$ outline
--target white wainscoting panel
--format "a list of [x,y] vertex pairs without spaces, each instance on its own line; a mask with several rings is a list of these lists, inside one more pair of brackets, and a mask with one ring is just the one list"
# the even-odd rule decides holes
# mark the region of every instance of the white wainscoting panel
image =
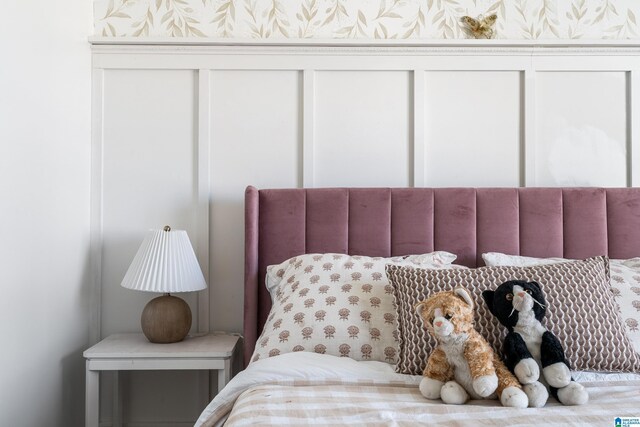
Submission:
[[315,125],[313,163],[314,178],[313,187],[358,186],[390,186],[403,187],[412,185],[412,110],[413,98],[411,73],[406,71],[322,71],[315,74]]
[[[104,131],[103,222],[104,231],[103,254],[103,309],[117,304],[118,310],[103,310],[102,333],[106,335],[117,332],[132,332],[138,330],[141,308],[154,295],[121,288],[120,282],[148,229],[169,225],[177,229],[186,229],[190,235],[195,235],[195,135],[194,123],[195,105],[195,73],[191,71],[168,71],[110,70],[105,73],[104,119],[109,125]],[[197,308],[194,294],[183,295],[195,313]]]
[[434,71],[427,73],[425,84],[426,109],[424,118],[426,137],[426,181],[429,186],[457,186],[482,187],[503,186],[508,187],[519,186],[521,181],[521,71]]
[[301,180],[301,95],[302,73],[297,71],[213,71],[211,79],[211,148],[211,168],[212,180],[210,238],[211,238],[210,281],[212,323],[217,330],[239,331],[239,321],[243,308],[243,289],[242,284],[244,251],[244,190],[248,184],[265,188],[288,188],[300,186]]
[[537,78],[537,107],[536,184],[544,186],[590,186],[623,187],[627,185],[627,101],[626,72],[603,72],[564,71],[562,72],[539,72]]
[[[196,187],[197,160],[196,155],[196,72],[189,70],[105,70],[104,87],[103,188],[102,218],[103,228],[102,287],[102,336],[118,332],[140,332],[140,314],[147,301],[159,295],[123,289],[120,283],[148,229],[169,225],[177,229],[186,229],[193,242],[197,234],[196,225],[197,200]],[[159,421],[168,419],[179,420],[190,420],[200,407],[196,373],[169,373],[153,376],[148,373],[135,372],[123,379],[131,388],[126,388],[126,413],[129,420]],[[105,380],[102,385],[102,413],[110,415],[110,375],[104,375]],[[190,305],[193,315],[192,331],[197,330],[198,310],[195,293],[180,294]],[[165,384],[172,383],[172,388],[152,386],[160,377]],[[164,399],[170,399],[176,405],[156,405]]]

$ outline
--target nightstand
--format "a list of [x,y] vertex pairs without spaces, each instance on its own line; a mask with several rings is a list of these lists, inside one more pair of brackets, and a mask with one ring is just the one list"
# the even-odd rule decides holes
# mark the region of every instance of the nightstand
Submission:
[[[168,344],[155,344],[148,341],[143,334],[119,334],[111,335],[87,350],[82,354],[86,359],[86,408],[85,419],[86,427],[99,425],[99,391],[100,371],[112,371],[116,373],[116,383],[115,390],[118,395],[118,387],[117,372],[124,370],[218,370],[218,390],[222,389],[231,378],[232,361],[238,350],[239,337],[234,335],[216,334],[210,334],[189,336],[181,342]],[[117,398],[114,403],[114,426],[120,424],[121,404]]]

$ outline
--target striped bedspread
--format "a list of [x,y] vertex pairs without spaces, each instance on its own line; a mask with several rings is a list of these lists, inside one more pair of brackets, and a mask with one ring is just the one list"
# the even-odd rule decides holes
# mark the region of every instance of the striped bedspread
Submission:
[[271,425],[281,426],[300,425],[322,425],[326,426],[351,425],[384,426],[395,425],[416,426],[416,424],[442,426],[528,426],[532,425],[559,426],[614,426],[614,419],[619,416],[640,416],[640,382],[631,383],[583,383],[589,388],[591,403],[582,407],[566,407],[554,402],[541,409],[529,408],[522,410],[501,407],[497,401],[475,401],[459,406],[430,402],[423,398],[415,386],[381,385],[320,385],[310,382],[293,385],[267,385],[254,387],[241,394],[224,426]]
[[196,426],[210,426],[223,425],[231,427],[250,425],[325,425],[409,426],[421,425],[450,426],[614,426],[615,417],[640,417],[640,380],[611,381],[605,380],[582,382],[589,390],[590,402],[584,406],[564,407],[551,398],[544,408],[515,409],[502,407],[498,401],[472,401],[464,405],[448,405],[424,399],[418,389],[419,377],[395,374],[390,366],[380,362],[356,362],[349,359],[301,353],[295,353],[263,360],[262,364],[254,363],[234,379],[203,412]]

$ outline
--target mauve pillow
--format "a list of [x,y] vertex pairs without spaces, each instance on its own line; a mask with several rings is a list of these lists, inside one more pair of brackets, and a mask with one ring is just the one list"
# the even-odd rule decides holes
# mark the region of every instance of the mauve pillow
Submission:
[[436,344],[422,326],[421,320],[414,309],[415,304],[437,292],[463,286],[471,293],[476,305],[476,328],[500,354],[506,330],[488,310],[481,296],[482,291],[495,289],[503,282],[515,279],[539,282],[547,300],[548,310],[543,322],[562,342],[572,369],[583,370],[633,372],[640,370],[640,360],[624,331],[609,284],[609,265],[607,257],[596,257],[587,260],[526,267],[501,266],[462,270],[430,270],[390,265],[386,267],[387,275],[393,287],[397,310],[399,350],[396,372],[417,375],[422,374],[428,357]]

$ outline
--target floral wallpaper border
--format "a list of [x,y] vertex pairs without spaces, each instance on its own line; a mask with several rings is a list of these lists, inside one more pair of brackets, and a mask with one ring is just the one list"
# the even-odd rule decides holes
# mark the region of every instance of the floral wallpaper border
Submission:
[[640,15],[640,0],[94,0],[94,27],[96,36],[113,37],[200,37],[223,38],[326,38],[393,39],[421,38],[430,39],[456,39],[469,37],[460,21],[460,16],[498,13],[497,38],[506,39],[635,39],[640,37],[637,20]]

